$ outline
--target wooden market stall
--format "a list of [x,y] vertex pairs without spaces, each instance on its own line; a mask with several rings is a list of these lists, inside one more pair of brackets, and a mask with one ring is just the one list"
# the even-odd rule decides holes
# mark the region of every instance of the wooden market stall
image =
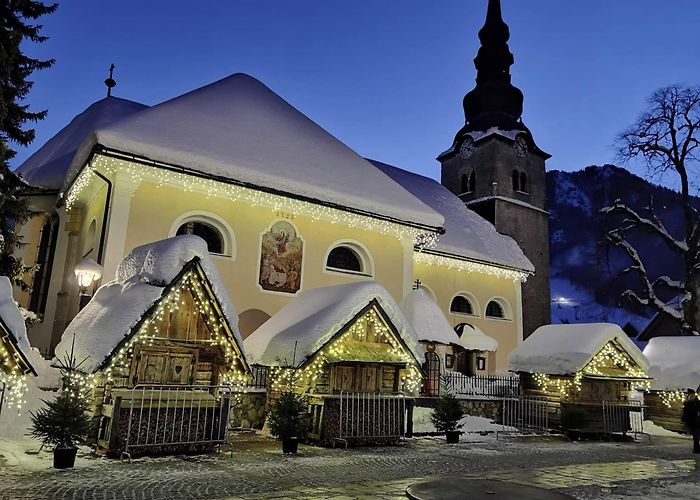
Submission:
[[102,286],[92,299],[68,326],[56,351],[58,359],[72,355],[84,377],[84,382],[93,388],[90,397],[98,423],[97,444],[113,455],[121,453],[153,454],[205,450],[223,439],[234,392],[250,376],[250,369],[243,353],[234,309],[207,251],[206,243],[197,236],[179,236],[134,249],[119,266],[115,280]]
[[654,379],[650,389],[644,397],[648,409],[647,414],[649,420],[666,429],[677,432],[684,432],[688,431],[681,419],[683,404],[686,399],[688,390],[696,390],[700,384],[700,337],[692,336],[662,336],[651,338],[644,350],[644,354],[648,358],[650,366],[649,375]]
[[396,303],[382,286],[372,281],[312,289],[293,300],[243,341],[252,362],[271,367],[268,389],[268,407],[281,391],[292,389],[309,396],[311,419],[310,438],[323,443],[330,443],[336,440],[361,444],[394,441],[403,435],[408,401],[422,379],[414,342],[415,333]]
[[[650,382],[647,372],[649,363],[642,353],[618,325],[604,323],[589,324],[574,324],[546,325],[539,328],[513,351],[509,356],[510,370],[520,373],[523,396],[542,398],[547,401],[550,427],[585,433],[607,433],[626,432],[630,426],[630,410],[636,410],[630,402],[630,393],[634,387],[646,388]],[[621,409],[614,419],[606,418],[605,407]],[[642,418],[640,413],[633,418]]]

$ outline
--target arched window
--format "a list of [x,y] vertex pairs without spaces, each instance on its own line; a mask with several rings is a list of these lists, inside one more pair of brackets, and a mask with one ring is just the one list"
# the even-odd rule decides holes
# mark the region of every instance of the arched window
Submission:
[[461,295],[456,295],[453,299],[450,306],[450,311],[451,313],[467,315],[474,315],[474,310],[472,304],[469,299]]
[[525,172],[521,172],[520,175],[520,191],[524,192],[528,192],[528,182],[527,175]]
[[512,186],[514,191],[519,191],[520,189],[520,175],[518,171],[513,169],[512,174]]
[[469,175],[469,191],[471,192],[475,191],[476,185],[476,175],[475,171],[472,171]]
[[486,317],[492,318],[505,319],[505,314],[504,309],[500,303],[492,299],[487,305],[485,313]]
[[351,248],[344,246],[340,246],[331,250],[328,256],[326,264],[328,268],[331,268],[335,270],[341,270],[362,273],[362,263],[360,258]]
[[469,191],[469,179],[467,175],[465,174],[464,173],[461,177],[461,188],[460,193],[465,193]]
[[364,276],[370,276],[374,273],[371,259],[367,250],[359,243],[348,241],[341,241],[333,244],[326,256],[325,269],[332,272],[337,272],[347,274],[354,274]]
[[201,221],[191,220],[181,225],[176,232],[177,235],[192,234],[201,237],[207,243],[208,251],[214,254],[223,254],[224,252],[223,238],[218,229],[207,223]]
[[59,228],[59,216],[55,214],[46,220],[41,230],[40,241],[36,260],[37,268],[34,274],[31,291],[29,305],[30,310],[41,314],[45,313],[52,270]]

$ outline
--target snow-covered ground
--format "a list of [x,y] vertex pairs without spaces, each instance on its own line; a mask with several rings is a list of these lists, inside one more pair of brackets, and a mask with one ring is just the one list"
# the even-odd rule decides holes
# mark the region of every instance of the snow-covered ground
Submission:
[[[493,420],[476,416],[466,415],[458,422],[462,426],[460,430],[465,433],[492,433],[506,431],[515,431],[515,428],[505,427],[500,424],[495,423]],[[434,433],[438,432],[430,419],[432,412],[432,408],[416,407],[413,414],[413,429],[414,433]]]

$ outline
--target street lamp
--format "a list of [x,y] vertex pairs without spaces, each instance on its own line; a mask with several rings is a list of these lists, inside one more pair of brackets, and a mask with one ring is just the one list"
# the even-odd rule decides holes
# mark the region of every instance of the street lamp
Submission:
[[80,290],[80,310],[89,302],[91,295],[88,291],[89,288],[93,283],[101,278],[103,270],[102,266],[90,258],[85,257],[79,262],[74,269],[74,272],[77,279]]

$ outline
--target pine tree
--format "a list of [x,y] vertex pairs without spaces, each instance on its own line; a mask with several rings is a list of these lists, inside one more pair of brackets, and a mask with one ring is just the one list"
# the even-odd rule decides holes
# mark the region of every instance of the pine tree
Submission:
[[36,43],[42,43],[48,38],[40,34],[42,25],[30,23],[42,16],[56,11],[57,4],[46,5],[39,1],[25,0],[9,0],[0,5],[0,21],[2,25],[0,32],[0,275],[7,275],[13,283],[25,291],[31,288],[24,280],[25,274],[34,269],[13,255],[15,250],[22,245],[21,237],[15,232],[15,225],[27,222],[35,213],[31,210],[29,201],[20,195],[27,189],[26,184],[16,175],[10,171],[8,162],[15,156],[15,152],[10,146],[10,142],[23,146],[29,145],[35,137],[34,129],[26,127],[27,122],[35,122],[44,118],[47,111],[32,112],[24,101],[32,88],[33,82],[28,79],[34,71],[48,68],[53,65],[54,60],[40,60],[29,57],[22,52],[22,43],[26,40]]

